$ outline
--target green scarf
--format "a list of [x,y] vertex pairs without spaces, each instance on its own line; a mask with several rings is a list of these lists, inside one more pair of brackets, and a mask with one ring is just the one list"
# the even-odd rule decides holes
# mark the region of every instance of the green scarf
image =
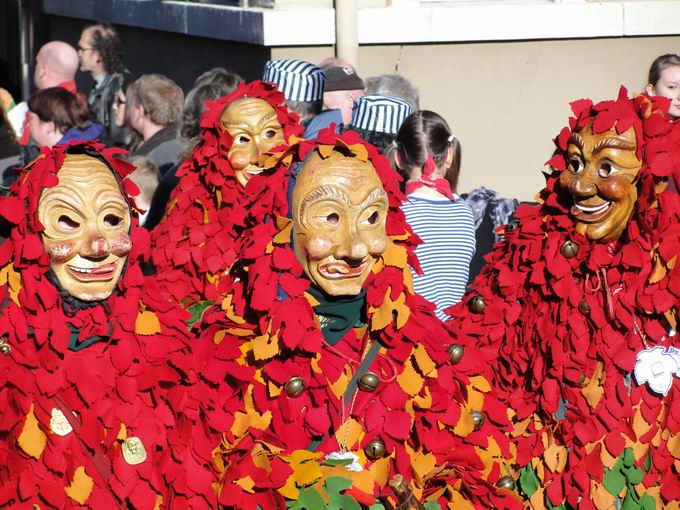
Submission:
[[319,289],[311,285],[307,291],[320,303],[314,309],[321,325],[321,330],[327,343],[332,346],[336,344],[351,328],[361,326],[366,324],[365,315],[365,305],[366,291],[364,288],[357,296],[329,296]]

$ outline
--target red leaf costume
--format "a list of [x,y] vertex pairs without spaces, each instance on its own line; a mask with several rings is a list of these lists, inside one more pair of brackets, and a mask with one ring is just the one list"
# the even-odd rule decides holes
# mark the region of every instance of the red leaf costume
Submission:
[[[505,228],[504,239],[487,258],[488,262],[462,302],[449,310],[455,335],[461,341],[477,344],[494,372],[492,384],[503,404],[513,410],[514,430],[509,440],[517,444],[517,462],[522,469],[519,482],[532,508],[614,508],[616,499],[625,508],[678,508],[680,497],[680,381],[675,376],[667,396],[655,393],[631,377],[638,353],[649,347],[678,345],[668,330],[675,329],[680,286],[680,269],[675,262],[680,244],[680,196],[667,188],[670,170],[680,168],[680,126],[671,122],[659,104],[668,100],[641,96],[631,101],[623,88],[617,100],[595,104],[583,99],[572,104],[574,116],[555,140],[557,151],[538,206],[521,206],[516,213],[516,223]],[[623,235],[612,242],[594,242],[575,232],[571,196],[559,183],[561,173],[567,171],[567,145],[570,135],[591,124],[594,134],[614,128],[618,134],[634,127],[638,154],[643,160],[637,183],[638,198]]]
[[[255,216],[266,217],[269,209],[287,210],[287,190],[292,166],[314,151],[321,155],[337,150],[373,164],[390,201],[387,222],[388,246],[365,281],[367,324],[351,328],[333,347],[324,340],[303,270],[290,245],[292,220],[279,216],[246,229],[236,245],[240,264],[232,273],[237,277],[221,305],[206,314],[204,336],[215,348],[203,373],[219,391],[209,421],[226,432],[214,459],[220,471],[220,502],[239,508],[283,508],[286,501],[307,498],[311,490],[333,492],[333,476],[352,480],[344,495],[368,506],[391,493],[386,484],[397,472],[404,476],[419,499],[438,502],[444,508],[519,508],[512,492],[494,488],[512,455],[512,448],[500,430],[507,418],[491,394],[473,345],[456,365],[447,351],[451,340],[445,326],[435,317],[432,304],[413,292],[407,260],[416,265],[414,246],[417,241],[399,208],[403,198],[395,175],[386,159],[351,131],[339,136],[324,129],[317,140],[301,142],[291,147],[271,174],[254,182],[250,209]],[[341,466],[326,465],[324,455],[345,449],[356,454],[364,470],[352,472]],[[351,377],[361,375],[367,369],[378,376],[379,383],[373,392],[358,390]],[[373,346],[380,346],[374,361],[358,371],[363,355]],[[366,454],[378,438],[386,451],[381,459]],[[483,411],[487,419],[474,427],[473,411]],[[351,396],[343,403],[343,394],[349,386]]]
[[[64,299],[48,276],[51,260],[43,248],[41,233],[44,229],[38,219],[38,205],[42,191],[59,183],[57,174],[67,154],[85,154],[101,159],[112,169],[122,189],[137,190],[126,176],[135,168],[120,159],[112,159],[114,151],[97,144],[75,144],[42,149],[41,155],[26,169],[12,189],[13,197],[0,199],[0,215],[12,224],[11,237],[0,246],[0,279],[1,285],[0,335],[3,345],[0,356],[0,379],[4,384],[0,396],[0,507],[53,509],[74,508],[102,509],[215,508],[211,472],[206,468],[211,446],[199,423],[200,399],[204,391],[189,392],[199,382],[190,351],[190,340],[185,327],[186,312],[171,305],[155,285],[141,274],[140,261],[148,256],[148,234],[133,221],[130,234],[133,244],[123,273],[109,298],[65,312]],[[103,338],[79,350],[68,349],[77,336],[82,341],[95,337]],[[129,463],[125,454],[136,462],[142,446],[146,451],[146,461]],[[71,422],[65,417],[72,412]]]
[[229,269],[235,260],[234,244],[239,234],[235,227],[235,218],[244,218],[247,191],[237,181],[227,155],[233,141],[232,137],[221,124],[221,116],[228,104],[245,97],[261,98],[273,107],[287,142],[302,133],[298,117],[286,109],[284,96],[271,84],[256,81],[248,84],[243,83],[232,93],[220,99],[210,102],[201,119],[201,139],[189,159],[182,164],[177,173],[179,183],[172,193],[164,218],[152,232],[153,262],[157,269],[158,278],[181,304],[186,307],[203,300],[216,300],[216,285],[220,275]]

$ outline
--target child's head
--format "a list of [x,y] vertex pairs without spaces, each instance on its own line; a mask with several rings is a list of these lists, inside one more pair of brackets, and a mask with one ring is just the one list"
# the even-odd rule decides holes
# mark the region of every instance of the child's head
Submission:
[[669,108],[669,113],[672,117],[676,118],[680,117],[680,56],[673,54],[665,54],[655,59],[650,68],[648,78],[648,83],[646,90],[649,95],[662,96],[671,99],[671,104]]
[[396,137],[396,143],[395,160],[399,171],[406,180],[419,178],[421,170],[427,159],[428,155],[432,155],[438,174],[449,181],[451,188],[455,193],[459,175],[462,149],[458,140],[452,134],[447,122],[438,114],[427,110],[419,110],[410,115],[402,124]]

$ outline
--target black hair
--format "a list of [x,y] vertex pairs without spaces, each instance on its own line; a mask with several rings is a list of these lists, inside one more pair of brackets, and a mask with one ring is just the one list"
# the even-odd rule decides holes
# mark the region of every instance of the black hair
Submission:
[[107,73],[121,73],[124,71],[123,56],[123,45],[118,32],[113,26],[107,23],[99,23],[87,27],[86,30],[91,30],[92,38],[92,46],[94,50],[98,51],[102,59],[104,67]]
[[367,130],[351,126],[347,128],[358,133],[363,140],[375,146],[385,155],[393,145],[396,135],[380,132]]

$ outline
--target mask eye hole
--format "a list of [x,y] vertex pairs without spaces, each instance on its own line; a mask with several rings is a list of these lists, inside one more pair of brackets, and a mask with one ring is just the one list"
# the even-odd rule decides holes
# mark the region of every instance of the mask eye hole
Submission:
[[78,222],[66,215],[61,215],[57,221],[58,226],[62,229],[66,231],[72,231],[76,230],[81,226]]
[[104,217],[103,221],[105,226],[110,227],[115,227],[121,224],[123,220],[120,216],[113,214],[108,214]]
[[332,225],[336,225],[338,224],[340,219],[338,214],[336,213],[330,213],[332,214],[328,214],[326,218],[326,222]]
[[614,167],[608,162],[603,162],[600,167],[598,171],[599,176],[603,178],[609,177],[612,173],[616,171]]
[[270,129],[264,132],[263,136],[266,139],[271,139],[275,137],[277,132],[272,129]]
[[569,165],[569,169],[573,174],[577,174],[581,173],[584,167],[580,159],[576,158],[572,158],[571,160],[570,158],[568,165]]
[[238,135],[235,141],[235,142],[239,144],[247,144],[249,141],[250,143],[250,138],[246,136],[242,135]]
[[374,211],[369,217],[367,220],[368,224],[374,225],[378,223],[380,219],[380,215],[378,211]]

